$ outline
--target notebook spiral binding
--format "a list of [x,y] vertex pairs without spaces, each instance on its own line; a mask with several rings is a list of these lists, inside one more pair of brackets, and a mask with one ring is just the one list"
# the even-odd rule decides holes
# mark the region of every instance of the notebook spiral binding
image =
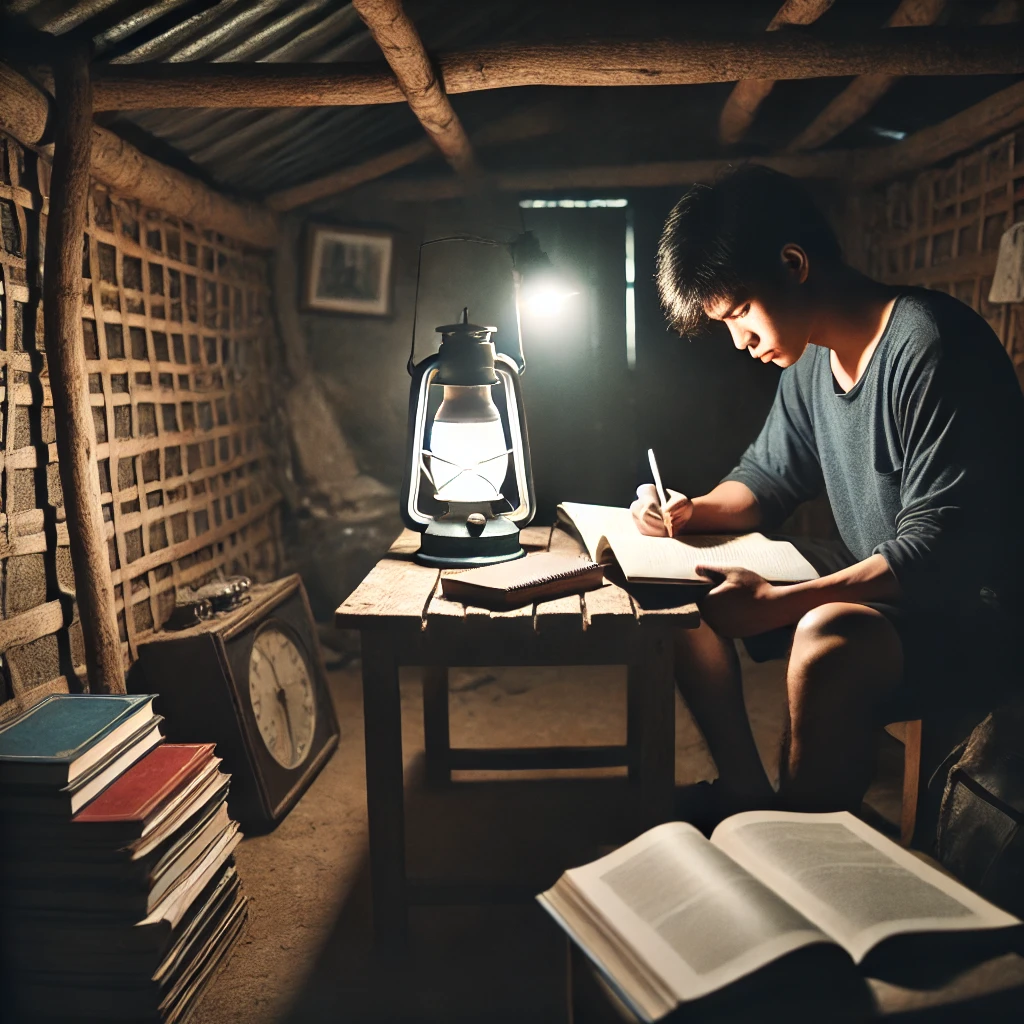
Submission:
[[580,564],[571,569],[522,582],[508,587],[508,593],[532,588],[562,579],[570,578],[580,575],[598,566],[598,564],[581,555]]

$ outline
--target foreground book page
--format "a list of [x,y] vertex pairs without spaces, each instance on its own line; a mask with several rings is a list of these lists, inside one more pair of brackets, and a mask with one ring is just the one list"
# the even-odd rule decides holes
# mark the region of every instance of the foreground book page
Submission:
[[730,817],[716,828],[711,841],[843,946],[858,964],[873,947],[887,938],[903,933],[971,930],[1018,925],[1019,921],[900,847],[847,812],[808,814],[773,812],[748,812]]
[[[567,872],[554,888],[554,904],[543,895],[541,899],[648,1021],[656,1019],[678,1003],[706,995],[800,947],[830,941],[820,929],[687,824],[676,822],[658,826],[605,858]],[[589,940],[597,932],[606,948],[605,959]]]
[[696,534],[673,538],[648,537],[639,533],[628,509],[564,502],[559,508],[560,516],[575,527],[592,558],[603,565],[615,560],[628,581],[638,583],[683,583],[708,584],[708,580],[696,573],[696,566],[742,567],[757,573],[772,583],[794,583],[816,578],[818,573],[790,542],[770,540],[758,532],[737,535]]

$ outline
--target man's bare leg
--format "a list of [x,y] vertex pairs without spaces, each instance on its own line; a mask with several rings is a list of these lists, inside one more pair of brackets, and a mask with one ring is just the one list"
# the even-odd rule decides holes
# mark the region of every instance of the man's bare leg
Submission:
[[775,794],[766,774],[754,741],[743,698],[740,665],[733,641],[722,638],[703,621],[698,629],[679,631],[676,642],[676,679],[681,695],[692,713],[706,741],[718,769],[723,809],[766,808],[774,805]]
[[857,810],[870,781],[877,725],[873,710],[901,681],[903,665],[901,640],[892,625],[879,611],[860,605],[836,602],[820,606],[803,617],[797,625],[787,673],[789,728],[783,747],[779,798],[785,807],[800,811]]

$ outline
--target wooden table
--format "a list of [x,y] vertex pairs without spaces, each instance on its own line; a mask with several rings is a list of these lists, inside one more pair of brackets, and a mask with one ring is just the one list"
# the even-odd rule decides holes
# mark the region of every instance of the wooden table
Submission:
[[[375,937],[379,943],[404,940],[411,893],[406,876],[399,666],[423,666],[425,751],[428,780],[447,781],[453,769],[519,769],[627,766],[630,782],[637,786],[645,826],[671,818],[675,760],[673,631],[700,625],[695,604],[645,611],[628,593],[613,584],[583,595],[572,595],[507,612],[491,612],[442,598],[439,571],[414,562],[420,535],[406,530],[336,613],[336,627],[361,631],[370,867]],[[619,747],[492,749],[450,749],[448,725],[448,668],[456,666],[627,665],[627,743]],[[521,535],[528,553],[546,550],[579,554],[579,542],[560,529],[529,527]]]

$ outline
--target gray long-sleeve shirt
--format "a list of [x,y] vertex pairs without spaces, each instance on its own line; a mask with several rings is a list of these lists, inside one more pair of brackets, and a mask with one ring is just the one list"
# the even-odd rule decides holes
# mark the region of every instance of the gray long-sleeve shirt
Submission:
[[829,349],[811,344],[801,359],[782,373],[775,401],[761,433],[726,479],[742,481],[757,497],[766,530],[776,527],[802,502],[826,490],[843,542],[859,560],[881,553],[899,581],[909,606],[968,610],[996,596],[1016,602],[1024,573],[1024,546],[1019,521],[1024,512],[1024,399],[1010,360],[986,322],[967,306],[943,293],[912,288],[899,296],[886,328],[859,382],[844,394],[832,375]]

